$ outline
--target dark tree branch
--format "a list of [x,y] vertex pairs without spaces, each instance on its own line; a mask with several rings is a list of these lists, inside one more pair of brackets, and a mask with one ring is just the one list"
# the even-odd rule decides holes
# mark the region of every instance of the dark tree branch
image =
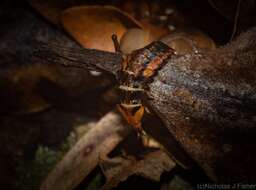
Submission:
[[49,42],[51,43],[37,43],[35,50],[33,53],[34,57],[47,62],[51,62],[60,63],[64,65],[64,66],[77,67],[81,68],[99,70],[111,73],[115,75],[120,66],[122,59],[122,55],[119,53],[113,53],[107,52],[91,49],[85,49],[81,47],[77,46],[77,47],[71,49],[66,47],[61,44],[57,45],[56,43]]
[[246,33],[242,34],[236,41],[222,48],[212,51],[202,52],[195,54],[173,57],[159,73],[150,87],[148,94],[151,98],[149,102],[151,106],[162,119],[169,130],[175,138],[187,152],[206,172],[211,178],[217,181],[234,182],[241,181],[253,182],[256,178],[255,172],[256,168],[254,163],[256,159],[255,151],[256,147],[256,119],[255,121],[256,112],[256,27]]

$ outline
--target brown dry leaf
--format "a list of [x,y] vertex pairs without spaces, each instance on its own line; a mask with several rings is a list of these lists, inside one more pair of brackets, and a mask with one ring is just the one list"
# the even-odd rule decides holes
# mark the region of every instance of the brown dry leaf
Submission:
[[37,84],[42,77],[46,77],[52,80],[55,80],[55,73],[54,69],[46,65],[39,64],[35,64],[32,66],[28,66],[16,68],[13,68],[6,73],[7,74],[0,76],[3,77],[1,80],[0,90],[5,93],[1,93],[1,100],[2,108],[6,110],[0,110],[6,113],[17,113],[21,114],[28,113],[32,113],[44,110],[50,106],[48,102],[43,99],[38,93]]
[[114,46],[111,38],[112,34],[116,34],[119,40],[128,28],[142,28],[139,22],[132,18],[132,17],[116,8],[109,6],[81,6],[70,8],[63,12],[61,19],[63,25],[67,32],[85,48],[99,49],[100,50],[114,52]]
[[168,34],[169,31],[168,28],[154,25],[149,22],[148,20],[142,20],[141,22],[145,30],[149,31],[152,35],[154,39],[158,39],[163,36],[167,34]]
[[199,49],[214,49],[217,47],[216,46],[213,40],[201,31],[193,29],[186,29],[182,31],[177,31],[165,36],[162,38],[160,40],[172,48],[176,50],[178,54],[182,54],[191,53]]
[[65,4],[63,1],[64,0],[27,0],[32,7],[34,8],[43,16],[49,21],[55,25],[59,25],[60,27],[60,16]]
[[40,0],[27,0],[30,5],[36,10],[45,18],[50,22],[55,25],[61,27],[61,24],[60,19],[62,11],[73,6],[78,6],[86,4],[86,1],[82,0]]
[[193,185],[181,178],[180,176],[176,175],[175,175],[171,181],[170,180],[169,184],[164,183],[161,187],[161,190],[194,190]]
[[31,65],[10,67],[1,73],[0,82],[0,100],[1,108],[0,112],[4,113],[27,114],[42,111],[51,106],[52,103],[55,104],[61,103],[65,97],[75,98],[85,94],[88,90],[89,92],[98,90],[110,85],[112,83],[112,79],[103,74],[95,76],[91,74],[88,71],[77,68],[68,68],[60,65],[35,63]]
[[139,20],[145,18],[149,17],[150,15],[151,8],[150,3],[152,3],[145,0],[136,1],[132,0],[122,0],[124,1],[120,1],[118,7],[126,12],[130,14],[135,18]]
[[129,54],[133,51],[144,47],[149,44],[153,41],[155,40],[150,32],[148,31],[137,28],[133,28],[128,30],[127,31],[122,37],[120,41],[120,47],[121,51],[125,54]]
[[102,188],[102,190],[107,190],[117,186],[119,183],[125,180],[130,176],[135,175],[139,175],[145,178],[156,181],[159,181],[160,179],[161,174],[165,171],[169,171],[174,168],[176,164],[175,163],[164,151],[160,150],[154,150],[156,151],[145,154],[143,159],[142,160],[138,160],[133,157],[118,157],[111,159],[104,160],[101,164],[101,167],[105,176],[107,180],[107,181]]
[[156,1],[140,0],[141,1],[127,0],[123,0],[116,4],[119,7],[126,12],[127,12],[135,17],[136,19],[141,20],[146,18],[151,20],[161,13],[163,13],[163,10],[161,10],[161,3],[160,3]]

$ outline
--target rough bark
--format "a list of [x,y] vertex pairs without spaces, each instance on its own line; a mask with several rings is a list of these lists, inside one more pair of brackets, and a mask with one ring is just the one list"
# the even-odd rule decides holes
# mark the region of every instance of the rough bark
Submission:
[[117,53],[102,52],[102,51],[84,49],[66,34],[65,31],[56,28],[34,14],[29,12],[24,4],[14,7],[6,3],[1,10],[1,17],[6,19],[0,21],[0,22],[4,29],[0,31],[1,36],[0,37],[1,41],[0,46],[0,57],[1,61],[0,64],[2,68],[11,64],[26,65],[32,64],[37,62],[44,63],[49,63],[51,64],[56,63],[70,66],[85,67],[88,69],[95,69],[98,65],[98,69],[103,68],[108,68],[108,71],[113,72],[113,65],[116,65],[122,61],[121,55]]
[[201,52],[180,57],[173,57],[158,74],[153,83],[149,84],[150,88],[148,92],[150,99],[149,103],[164,122],[166,126],[175,138],[186,151],[206,172],[211,178],[217,181],[228,182],[235,182],[242,181],[253,182],[256,178],[255,172],[256,168],[255,163],[256,157],[255,153],[256,145],[255,135],[256,135],[256,42],[256,27],[243,34],[234,42],[226,46],[213,51]]
[[107,52],[91,49],[85,49],[81,47],[77,47],[73,49],[65,47],[62,43],[59,46],[57,43],[53,42],[46,43],[42,42],[34,43],[35,47],[33,54],[33,58],[47,62],[56,63],[60,63],[65,66],[83,68],[91,70],[95,70],[104,71],[115,75],[119,68],[122,61],[122,57],[120,53],[113,53]]

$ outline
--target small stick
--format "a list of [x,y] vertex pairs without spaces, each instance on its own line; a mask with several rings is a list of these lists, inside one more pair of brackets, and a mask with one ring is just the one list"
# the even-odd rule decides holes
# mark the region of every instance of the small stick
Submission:
[[234,19],[234,23],[233,30],[230,40],[231,42],[233,40],[236,34],[237,30],[238,20],[240,11],[241,1],[242,0],[238,0],[236,11]]
[[117,36],[118,35],[114,34],[111,36],[115,49],[116,52],[121,52],[120,46],[120,42],[119,44]]
[[56,166],[50,173],[46,178],[41,185],[40,190],[71,190],[75,189],[88,174],[96,167],[100,160],[100,158],[104,158],[111,151],[128,135],[131,130],[131,128],[124,125],[122,121],[122,117],[118,114],[114,112],[109,112],[88,132],[80,139]]

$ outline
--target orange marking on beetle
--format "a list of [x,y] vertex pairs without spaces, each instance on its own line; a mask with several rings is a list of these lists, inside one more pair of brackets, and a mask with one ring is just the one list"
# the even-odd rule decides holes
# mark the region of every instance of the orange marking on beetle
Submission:
[[150,62],[147,66],[143,72],[143,76],[147,78],[152,76],[153,74],[154,76],[155,71],[159,69],[162,65],[164,60],[168,58],[171,55],[173,55],[173,51],[172,49],[169,51],[159,55]]
[[120,105],[117,106],[118,109],[126,120],[128,124],[129,124],[134,127],[137,131],[141,131],[141,121],[144,114],[144,110],[145,110],[144,106],[141,105],[139,109],[133,114],[132,115],[132,110],[128,108],[125,108]]

